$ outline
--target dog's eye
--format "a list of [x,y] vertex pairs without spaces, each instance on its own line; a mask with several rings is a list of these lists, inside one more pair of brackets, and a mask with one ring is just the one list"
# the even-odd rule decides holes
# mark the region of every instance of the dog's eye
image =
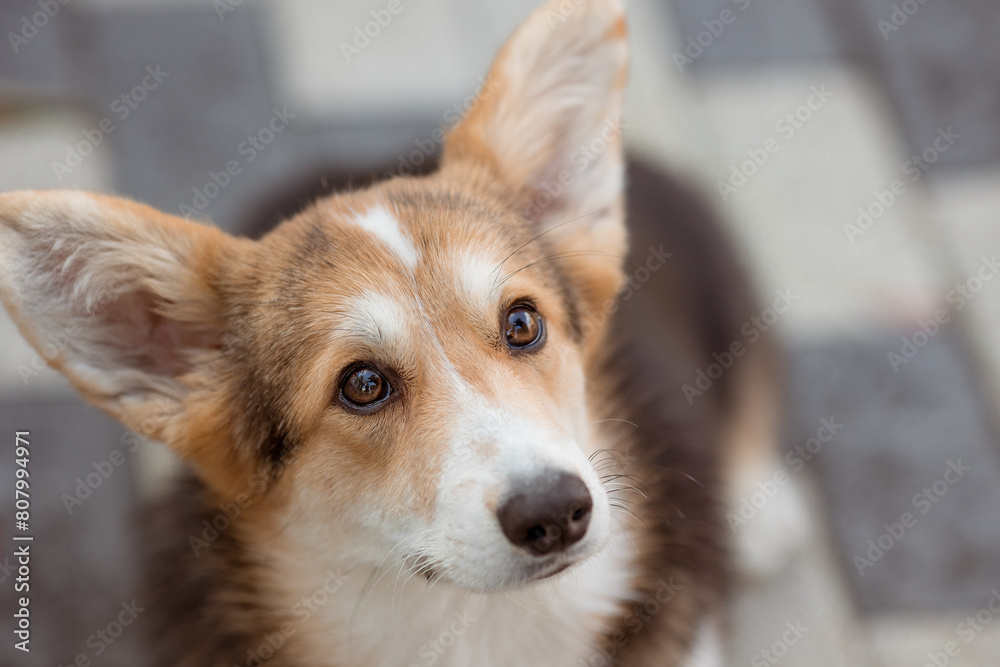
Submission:
[[510,309],[507,314],[505,324],[505,333],[508,348],[520,350],[538,345],[543,337],[543,324],[540,316],[531,306],[519,305]]
[[362,366],[354,369],[347,374],[341,386],[341,395],[348,404],[355,407],[370,407],[386,399],[389,395],[391,390],[389,382],[377,371],[367,366]]

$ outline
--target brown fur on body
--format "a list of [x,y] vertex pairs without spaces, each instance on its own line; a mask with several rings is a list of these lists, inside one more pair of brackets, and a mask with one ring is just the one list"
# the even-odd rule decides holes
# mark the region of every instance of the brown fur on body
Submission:
[[[744,340],[741,327],[759,310],[747,273],[723,227],[696,191],[643,162],[631,161],[628,169],[627,198],[630,251],[624,267],[632,283],[620,297],[596,376],[614,378],[613,383],[598,383],[595,390],[613,409],[608,413],[633,423],[615,422],[628,460],[627,469],[648,498],[640,499],[642,538],[651,540],[644,559],[645,575],[638,584],[647,599],[653,599],[661,580],[683,581],[681,592],[634,635],[634,625],[622,629],[629,639],[612,664],[646,666],[681,663],[696,628],[692,622],[705,612],[718,613],[723,629],[726,623],[723,608],[732,576],[730,532],[723,519],[735,447],[750,448],[753,458],[767,455],[766,443],[732,443],[733,430],[752,393],[775,393],[773,342],[764,338],[701,396],[690,402],[681,387],[693,384],[696,372],[714,362],[713,353],[726,351],[734,342]],[[647,273],[642,270],[654,251],[672,254],[663,266]]]

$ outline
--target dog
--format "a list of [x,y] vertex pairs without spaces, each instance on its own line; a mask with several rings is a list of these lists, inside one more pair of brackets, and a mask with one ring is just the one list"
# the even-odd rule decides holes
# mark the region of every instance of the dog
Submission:
[[499,52],[472,107],[447,134],[439,169],[428,175],[392,179],[320,199],[258,240],[241,238],[122,199],[80,192],[28,191],[0,195],[0,297],[24,336],[40,352],[59,333],[68,341],[47,357],[84,397],[142,437],[165,443],[187,466],[146,522],[151,552],[147,574],[158,664],[176,667],[400,665],[706,667],[724,664],[727,598],[732,578],[730,535],[723,516],[734,479],[773,434],[776,377],[770,343],[752,345],[706,388],[693,379],[738,340],[756,305],[735,253],[699,198],[640,163],[625,167],[622,110],[628,68],[627,23],[619,0],[550,1],[526,18]]

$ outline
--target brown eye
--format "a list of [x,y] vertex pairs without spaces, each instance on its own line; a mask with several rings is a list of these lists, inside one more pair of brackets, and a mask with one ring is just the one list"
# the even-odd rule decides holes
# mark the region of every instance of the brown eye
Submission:
[[342,383],[341,394],[344,400],[353,407],[366,407],[371,406],[387,398],[390,392],[390,386],[388,382],[378,371],[366,366],[361,366],[349,372]]
[[541,342],[543,335],[543,326],[541,317],[535,310],[528,306],[520,305],[512,308],[507,313],[505,325],[505,334],[508,347],[519,350],[535,346]]

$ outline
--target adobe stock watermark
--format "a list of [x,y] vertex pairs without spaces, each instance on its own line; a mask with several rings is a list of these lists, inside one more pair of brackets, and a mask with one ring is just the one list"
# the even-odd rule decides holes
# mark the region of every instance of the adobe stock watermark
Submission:
[[963,647],[972,643],[992,624],[1000,618],[1000,590],[993,588],[990,592],[991,596],[983,607],[974,614],[970,614],[956,626],[955,631],[961,641],[952,640],[946,641],[939,651],[927,652],[927,660],[922,667],[946,667],[951,664],[952,659],[960,655]]
[[243,4],[243,0],[213,0],[212,5],[216,12],[220,22],[224,20],[227,14],[236,11],[237,8]]
[[720,180],[716,181],[716,187],[723,201],[728,201],[729,197],[737,192],[747,184],[749,180],[781,150],[783,142],[789,142],[835,94],[823,84],[818,86],[811,86],[808,95],[800,105],[777,120],[773,126],[779,137],[767,137],[759,147],[746,149],[747,159],[731,166],[728,179],[724,181]]
[[892,5],[892,10],[888,18],[879,19],[876,24],[884,40],[888,41],[891,35],[900,30],[929,0],[903,0],[901,3]]
[[443,113],[441,125],[434,130],[429,137],[414,140],[415,149],[406,154],[397,155],[399,166],[395,171],[387,171],[384,175],[386,179],[398,176],[408,176],[413,174],[430,159],[444,142],[447,132],[445,128],[456,123],[473,109],[491,96],[499,87],[499,81],[489,81],[485,78],[481,77],[475,92],[456,102]]
[[2,563],[0,563],[0,584],[5,583],[15,572],[15,567],[11,564],[9,556],[5,556]]
[[[93,494],[99,488],[106,482],[117,469],[125,464],[126,460],[125,455],[118,449],[111,451],[106,459],[99,461],[92,461],[91,466],[93,470],[84,476],[76,478],[76,485],[72,494],[63,492],[61,499],[68,514],[72,515],[75,509],[83,505]],[[135,452],[132,448],[128,453]],[[134,443],[136,449],[139,443]]]
[[[53,173],[60,181],[83,163],[84,159],[93,153],[94,149],[102,144],[106,136],[114,132],[117,126],[113,117],[107,116],[99,121],[95,127],[81,130],[84,139],[74,144],[67,145],[64,162],[52,161]],[[171,73],[161,70],[159,63],[155,66],[147,66],[143,77],[133,88],[117,97],[110,105],[110,111],[119,122],[126,120],[149,96]]]
[[585,4],[586,0],[562,0],[554,10],[548,10],[545,15],[548,26],[550,30],[554,29],[561,23],[569,19],[578,8]]
[[437,637],[424,643],[419,647],[418,652],[421,662],[412,662],[409,667],[418,667],[435,665],[441,658],[468,630],[478,620],[474,617],[470,616],[468,610],[461,613],[456,612],[452,615],[451,622],[441,631]]
[[91,467],[85,475],[75,479],[76,484],[72,493],[62,493],[61,499],[69,515],[91,498],[115,472],[126,463],[126,454],[134,453],[142,445],[150,442],[149,435],[157,432],[159,429],[174,413],[167,402],[154,405],[147,417],[140,423],[138,431],[127,431],[122,434],[120,441],[126,451],[116,449],[111,451],[106,459],[91,462]]
[[673,255],[673,253],[667,252],[662,244],[658,247],[649,246],[645,260],[636,266],[633,270],[621,283],[617,297],[607,301],[603,307],[588,315],[581,326],[584,335],[588,336],[606,322],[609,317],[616,313],[621,304],[631,299],[651,278],[653,274],[660,270]]
[[[353,32],[353,39],[349,41],[341,41],[339,47],[343,56],[348,64],[372,44],[393,21],[395,17],[402,13],[406,6],[402,0],[390,0],[383,8],[370,10],[369,15],[373,18],[362,25],[355,26]],[[407,5],[413,0],[406,0]]]
[[247,509],[260,499],[269,488],[271,483],[281,474],[287,464],[283,461],[276,461],[255,469],[246,480],[244,491],[239,492],[228,501],[223,501],[217,505],[219,511],[209,519],[203,519],[197,533],[188,534],[188,542],[195,557],[200,557],[203,551],[212,547],[219,538],[234,525]]
[[247,136],[236,148],[236,153],[242,160],[230,159],[220,171],[209,171],[208,179],[202,186],[193,188],[193,196],[192,200],[179,206],[180,214],[187,218],[200,214],[231,184],[233,178],[243,172],[245,166],[253,162],[290,124],[297,116],[289,112],[286,105],[280,109],[272,108],[272,115],[267,124],[255,133]]
[[[757,489],[747,497],[741,497],[736,513],[727,512],[725,519],[734,534],[755,518],[772,499],[776,497],[782,488],[789,484],[792,478],[783,468],[777,468],[770,478],[756,482]],[[818,456],[826,444],[830,443],[843,428],[843,424],[837,422],[835,416],[820,418],[820,425],[815,434],[803,443],[796,444],[793,450],[784,456],[784,461],[793,474],[801,472],[809,462]]]
[[786,622],[784,633],[768,647],[760,651],[751,658],[751,667],[766,667],[777,665],[788,653],[791,647],[796,646],[810,629],[803,625],[800,619]]
[[37,5],[40,10],[30,15],[26,15],[21,19],[19,32],[8,32],[7,37],[15,54],[18,54],[21,49],[43,29],[59,14],[61,7],[67,5],[72,0],[37,0]]
[[[139,606],[134,598],[129,602],[121,602],[121,609],[114,618],[104,626],[94,631],[86,640],[86,646],[91,651],[78,653],[66,667],[90,667],[94,664],[94,660],[101,657],[123,634],[127,628],[133,625],[145,608]],[[61,663],[58,667],[64,667]]]
[[681,388],[688,405],[693,405],[695,398],[700,397],[714,385],[747,351],[755,343],[800,299],[791,288],[778,290],[770,306],[766,308],[758,315],[752,317],[741,325],[740,332],[746,340],[733,341],[728,349],[721,352],[713,352],[712,356],[714,360],[705,367],[697,369],[693,383],[685,383]]
[[[723,35],[727,28],[735,22],[739,15],[737,11],[728,8],[722,10],[715,18],[703,20],[702,25],[706,28],[693,35],[686,35],[683,52],[673,51],[672,58],[676,66],[681,73],[686,66],[692,64]],[[731,0],[740,13],[752,5],[752,0]]]
[[957,284],[946,294],[946,301],[952,309],[938,308],[929,318],[918,320],[918,329],[910,335],[901,337],[901,345],[898,351],[891,351],[887,353],[888,362],[896,374],[900,369],[914,359],[922,349],[928,345],[947,323],[980,293],[1000,272],[1000,263],[994,254],[991,258],[982,257],[977,272],[962,283]]
[[40,352],[36,351],[28,364],[19,363],[17,367],[18,374],[24,386],[28,386],[31,380],[39,375],[65,350],[70,346],[74,338],[84,333],[83,324],[87,318],[93,319],[101,309],[110,304],[117,301],[121,287],[125,282],[124,275],[121,270],[115,270],[114,279],[107,282],[99,295],[95,299],[90,299],[86,317],[75,318],[61,331],[47,335]]
[[891,523],[883,523],[883,532],[874,538],[867,541],[867,550],[863,555],[855,554],[852,560],[860,576],[864,576],[867,570],[873,567],[897,544],[918,524],[920,517],[930,512],[948,493],[952,487],[959,483],[972,468],[962,464],[961,458],[947,462],[942,476],[913,496],[911,503],[916,513],[909,511],[903,512],[897,520]]
[[326,570],[324,583],[296,602],[290,609],[293,620],[281,622],[276,632],[264,633],[256,647],[247,648],[246,659],[242,664],[248,667],[260,667],[277,654],[285,645],[289,638],[295,635],[300,626],[304,625],[310,618],[329,602],[332,597],[338,593],[350,576],[349,574],[344,574],[339,570]]
[[48,337],[40,353],[36,351],[28,364],[18,363],[17,371],[24,386],[28,386],[31,379],[40,375],[42,371],[49,367],[49,362],[57,358],[61,352],[70,345],[72,338],[81,334],[82,330],[76,322],[72,322],[64,329]]
[[625,629],[618,630],[603,641],[589,657],[581,659],[577,664],[581,667],[606,667],[615,664],[614,660],[620,651],[654,619],[684,588],[683,584],[670,577],[666,580],[659,578],[657,586],[642,603],[633,605],[622,615],[622,624]]
[[266,480],[263,476],[251,478],[250,485],[254,492],[242,492],[236,495],[232,502],[223,502],[218,504],[219,511],[210,519],[203,519],[200,533],[188,535],[188,542],[195,557],[200,557],[202,551],[211,547],[237,520],[247,508],[251,507],[266,488]]
[[[876,190],[873,194],[875,200],[857,209],[858,216],[854,224],[844,223],[843,230],[848,241],[852,244],[860,237],[865,235],[894,205],[899,198],[907,192],[907,183],[902,179],[894,179],[885,190]],[[911,183],[916,183],[962,136],[949,125],[945,128],[937,127],[937,135],[929,147],[919,155],[914,155],[902,165],[902,171]]]
[[607,152],[609,148],[618,142],[625,127],[621,117],[613,117],[607,119],[598,132],[588,141],[580,145],[570,154],[569,161],[572,167],[560,170],[553,179],[544,181],[539,185],[537,194],[524,209],[524,215],[529,218],[536,219],[549,210],[589,167]]

